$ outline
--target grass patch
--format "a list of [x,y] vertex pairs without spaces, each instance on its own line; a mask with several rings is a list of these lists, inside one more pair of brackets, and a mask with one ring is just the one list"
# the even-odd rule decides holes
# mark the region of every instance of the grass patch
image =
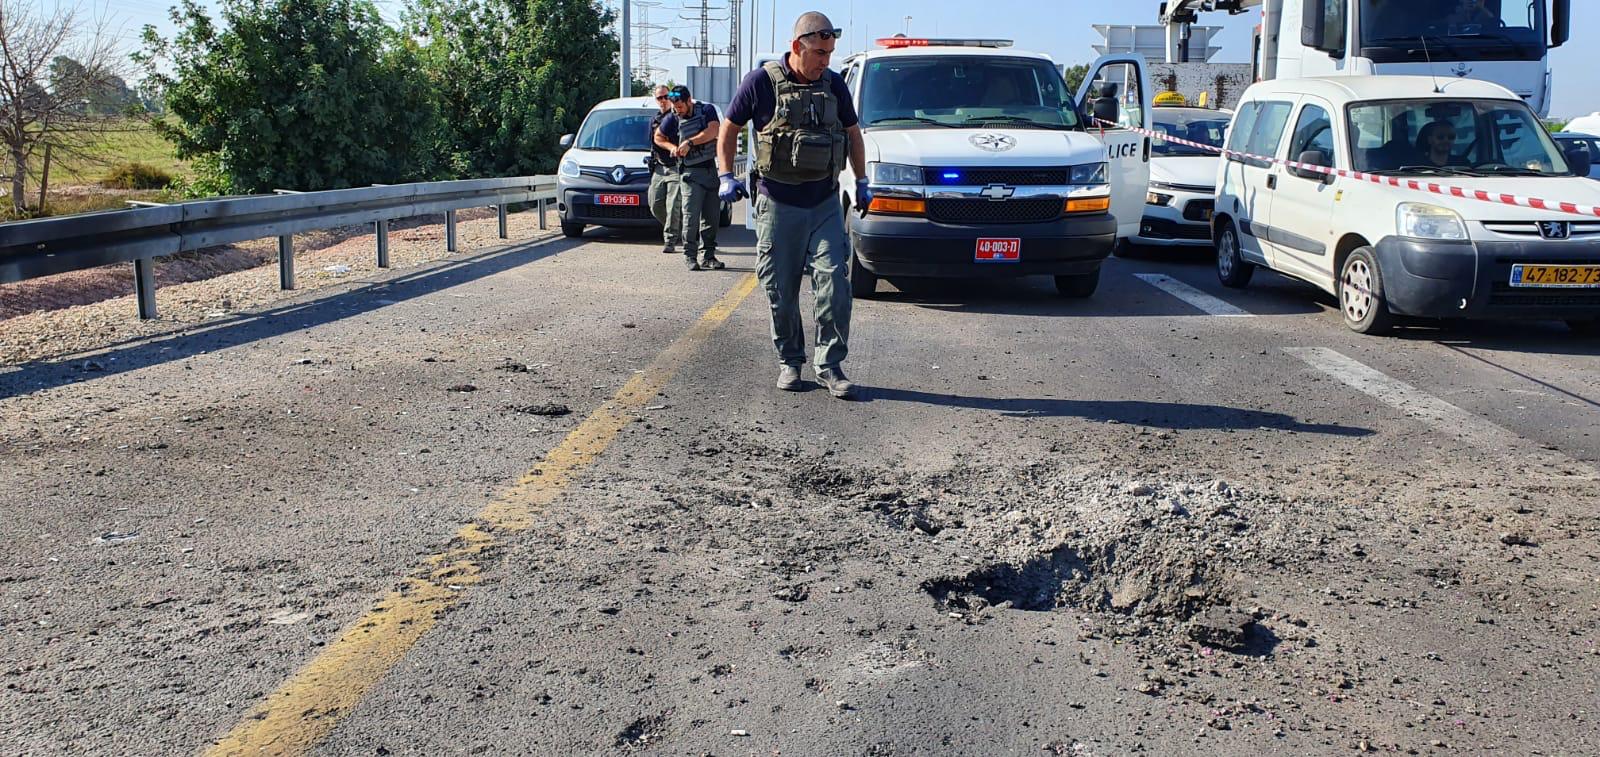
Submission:
[[100,181],[102,187],[114,189],[133,189],[148,190],[163,189],[173,182],[173,176],[169,173],[146,163],[131,162],[118,165]]
[[[111,170],[123,164],[136,163],[146,165],[171,177],[187,176],[189,172],[187,163],[178,159],[173,146],[158,135],[150,124],[136,119],[125,119],[119,121],[88,150],[90,157],[83,159],[57,159],[52,163],[50,181],[52,185],[78,185],[99,184]],[[36,164],[31,170],[36,174],[38,169]]]

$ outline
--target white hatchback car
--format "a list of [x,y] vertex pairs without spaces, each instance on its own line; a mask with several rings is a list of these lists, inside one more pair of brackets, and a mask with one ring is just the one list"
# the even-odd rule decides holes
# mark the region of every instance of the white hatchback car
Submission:
[[[1158,138],[1152,140],[1149,188],[1138,234],[1131,239],[1133,244],[1156,247],[1212,247],[1212,235],[1210,230],[1219,160],[1217,154],[1192,146]],[[1190,142],[1222,148],[1232,112],[1192,107],[1159,107],[1154,108],[1153,131]]]
[[[1600,205],[1600,184],[1585,178],[1589,169],[1587,152],[1562,153],[1523,99],[1497,84],[1467,79],[1437,80],[1430,77],[1365,76],[1278,80],[1256,84],[1246,91],[1229,132],[1230,157],[1221,163],[1213,228],[1219,277],[1226,286],[1243,287],[1259,265],[1314,284],[1337,296],[1346,325],[1361,333],[1380,333],[1392,326],[1395,317],[1565,319],[1577,332],[1594,334],[1600,321],[1600,219],[1504,201],[1503,194],[1588,207]],[[1383,177],[1383,184],[1275,163],[1286,161]]]

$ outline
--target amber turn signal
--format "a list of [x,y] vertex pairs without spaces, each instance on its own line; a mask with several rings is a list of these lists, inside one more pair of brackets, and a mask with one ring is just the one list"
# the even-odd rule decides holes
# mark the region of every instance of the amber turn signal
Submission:
[[1073,198],[1065,201],[1065,213],[1081,213],[1104,212],[1109,211],[1111,202],[1109,197],[1094,197],[1090,198]]
[[921,199],[909,199],[890,197],[874,197],[871,201],[868,212],[888,214],[911,215],[924,215],[926,211],[926,202]]

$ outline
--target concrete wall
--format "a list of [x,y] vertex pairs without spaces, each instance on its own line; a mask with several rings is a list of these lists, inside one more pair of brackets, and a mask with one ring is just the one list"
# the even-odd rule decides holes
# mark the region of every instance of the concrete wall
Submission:
[[1195,104],[1201,92],[1209,92],[1209,106],[1232,109],[1236,106],[1245,89],[1253,82],[1251,64],[1188,63],[1184,64],[1151,63],[1150,78],[1154,94],[1169,91],[1176,91],[1188,98],[1190,104]]

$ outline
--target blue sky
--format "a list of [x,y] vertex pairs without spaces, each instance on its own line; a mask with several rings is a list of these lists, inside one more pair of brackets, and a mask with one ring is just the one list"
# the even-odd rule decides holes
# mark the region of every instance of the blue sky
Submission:
[[[890,2],[879,0],[743,0],[747,20],[755,2],[760,4],[762,51],[767,51],[772,34],[771,19],[778,18],[776,36],[781,44],[796,15],[807,10],[820,10],[848,31],[840,50],[849,54],[878,38],[904,30],[909,15],[913,35],[1009,38],[1021,48],[1048,53],[1063,63],[1087,62],[1095,57],[1091,45],[1099,40],[1092,24],[1155,24],[1160,0],[921,0],[917,2]],[[1579,40],[1553,51],[1555,97],[1551,115],[1565,117],[1600,111],[1600,46],[1582,37],[1600,31],[1600,4],[1592,0],[1575,0],[1573,29]],[[121,27],[131,49],[143,24],[154,24],[169,33],[165,10],[169,0],[105,0],[104,7]],[[1249,57],[1252,29],[1259,15],[1254,12],[1242,15],[1211,14],[1204,22],[1224,29],[1218,41],[1223,49],[1217,62],[1245,62]],[[698,35],[698,21],[681,20],[685,0],[659,0],[660,5],[647,10],[651,22],[667,28],[655,35],[654,44],[667,49],[673,36],[688,40]],[[690,54],[668,51],[655,53],[651,64],[668,70],[667,76],[682,81],[684,67],[692,62]],[[378,0],[384,17],[394,20],[405,4],[400,0]],[[712,23],[709,37],[720,46],[727,43],[728,27],[724,21]],[[719,9],[710,15],[725,19],[729,0],[710,0]]]

